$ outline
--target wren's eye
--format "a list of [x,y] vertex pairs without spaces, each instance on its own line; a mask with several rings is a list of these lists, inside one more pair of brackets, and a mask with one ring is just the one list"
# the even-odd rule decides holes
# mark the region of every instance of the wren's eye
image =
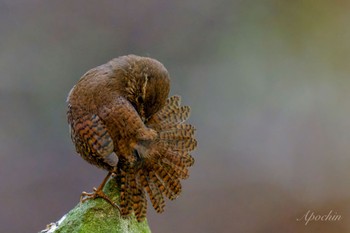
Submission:
[[137,102],[141,104],[143,104],[144,101],[142,96],[138,96],[140,97],[137,97]]

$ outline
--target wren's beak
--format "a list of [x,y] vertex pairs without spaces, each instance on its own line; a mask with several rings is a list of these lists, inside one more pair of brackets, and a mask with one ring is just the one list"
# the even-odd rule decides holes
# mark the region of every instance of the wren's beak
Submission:
[[140,107],[140,111],[139,115],[140,113],[140,118],[141,118],[144,123],[146,119],[145,116],[145,112],[142,104]]
[[146,118],[145,117],[145,113],[143,104],[137,103],[139,102],[136,102],[132,103],[132,104],[134,108],[138,113],[138,114],[143,122],[145,122]]

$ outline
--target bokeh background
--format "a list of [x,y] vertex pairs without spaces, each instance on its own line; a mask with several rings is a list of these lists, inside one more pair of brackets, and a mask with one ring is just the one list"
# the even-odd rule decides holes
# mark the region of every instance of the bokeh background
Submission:
[[[183,103],[192,107],[191,121],[197,128],[198,148],[193,154],[196,160],[189,179],[183,182],[184,192],[175,202],[168,201],[165,213],[158,215],[150,207],[148,219],[153,233],[192,232],[244,232],[249,233],[292,232],[350,232],[350,31],[350,2],[345,0],[328,1],[296,0],[215,0],[162,1],[62,0],[0,0],[0,232],[37,232],[58,219],[77,204],[81,191],[89,191],[100,183],[106,173],[83,161],[76,153],[70,139],[66,118],[66,97],[70,89],[87,70],[118,56],[132,53],[155,58],[164,63],[172,77],[172,94],[182,94]],[[305,226],[305,221],[296,221],[309,211],[324,215],[332,211],[342,216],[340,221],[312,222]]]

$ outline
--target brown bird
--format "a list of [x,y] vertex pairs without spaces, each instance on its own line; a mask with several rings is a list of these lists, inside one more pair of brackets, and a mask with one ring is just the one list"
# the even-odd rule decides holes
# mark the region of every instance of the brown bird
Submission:
[[[138,221],[142,221],[146,216],[147,205],[146,192],[149,196],[151,203],[157,212],[164,212],[164,196],[172,200],[176,198],[181,192],[180,180],[189,177],[188,167],[193,166],[194,160],[190,152],[196,148],[197,143],[194,137],[195,128],[191,125],[184,123],[190,115],[190,107],[180,105],[180,96],[168,97],[170,86],[170,79],[166,68],[158,61],[150,58],[130,55],[116,58],[103,65],[99,66],[88,71],[71,90],[67,98],[68,106],[67,116],[72,140],[78,153],[87,161],[92,164],[108,171],[108,174],[99,187],[92,193],[82,193],[82,201],[99,197],[103,198],[113,205],[119,208],[123,216],[127,216],[134,212]],[[102,190],[111,174],[115,174],[120,191],[120,208],[108,198]]]

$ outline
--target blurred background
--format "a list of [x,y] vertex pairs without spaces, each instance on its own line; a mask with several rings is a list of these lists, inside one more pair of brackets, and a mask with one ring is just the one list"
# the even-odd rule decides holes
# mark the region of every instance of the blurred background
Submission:
[[[193,154],[196,160],[189,179],[183,182],[183,194],[174,202],[167,201],[166,211],[159,215],[149,207],[148,220],[153,233],[192,232],[244,232],[248,233],[293,232],[350,232],[350,76],[350,26],[350,1],[265,0],[168,1],[56,0],[51,1],[27,0],[0,0],[0,224],[0,232],[37,232],[45,228],[46,224],[56,221],[78,203],[81,191],[90,191],[101,182],[106,173],[88,164],[77,155],[70,139],[66,117],[66,97],[70,89],[86,71],[119,56],[131,53],[156,58],[166,66],[172,78],[172,94],[181,94],[184,104],[192,106],[191,122],[196,126],[199,147]],[[341,221],[311,222],[305,227],[305,221],[298,221],[308,210],[324,216],[332,211],[342,217]]]

